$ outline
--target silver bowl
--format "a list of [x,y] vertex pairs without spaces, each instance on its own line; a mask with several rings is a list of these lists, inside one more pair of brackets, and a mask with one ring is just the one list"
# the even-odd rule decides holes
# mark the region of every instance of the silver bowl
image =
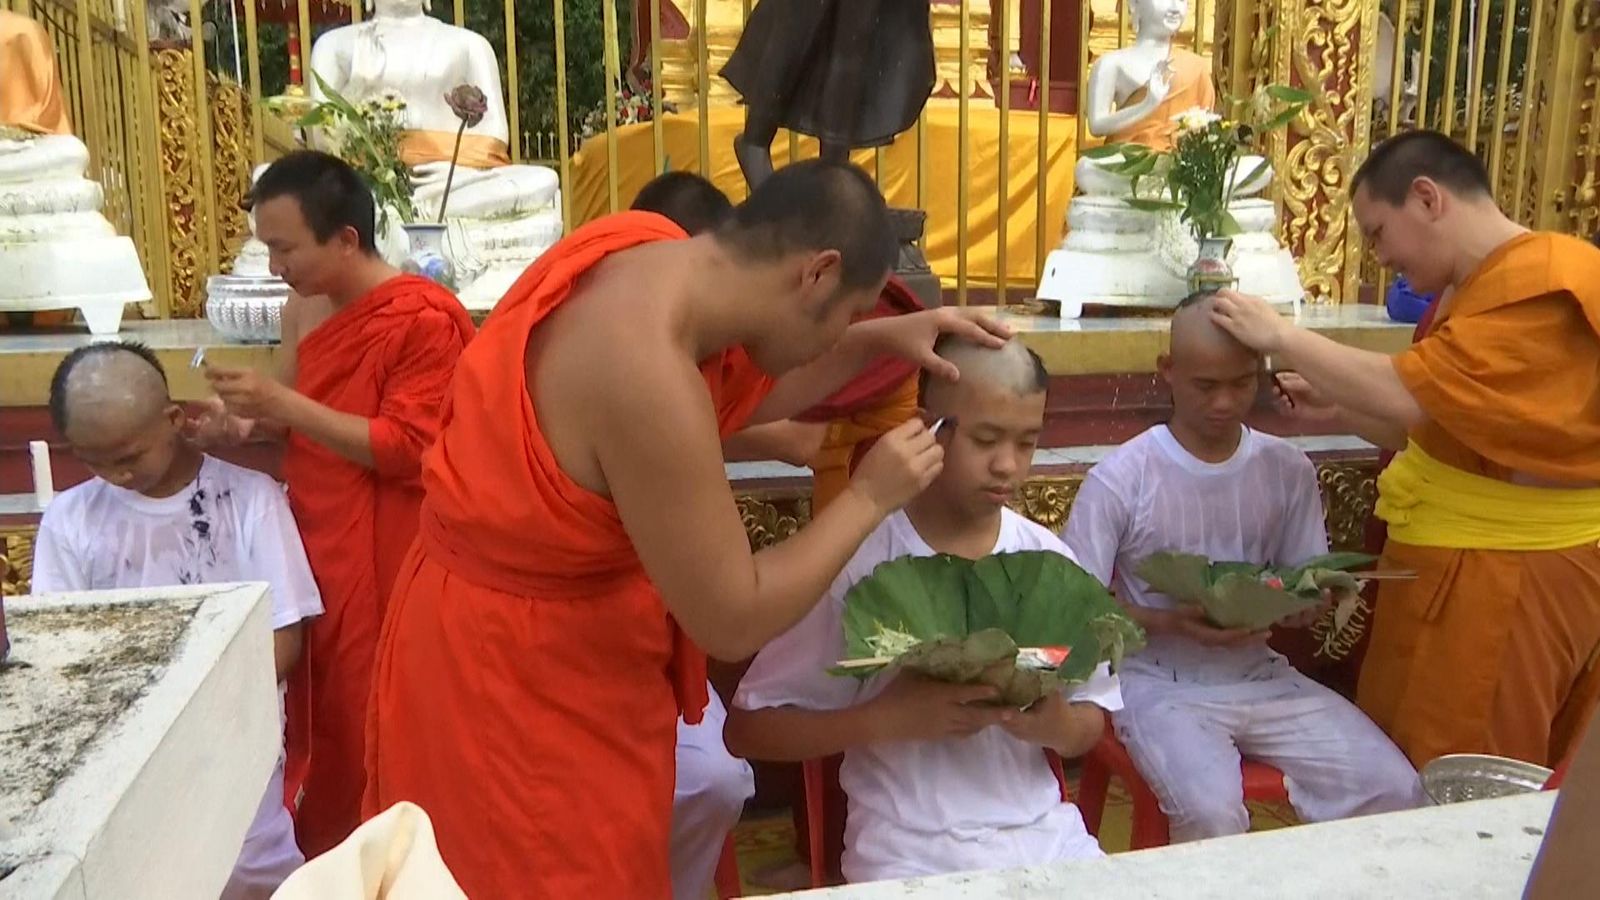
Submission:
[[248,343],[271,343],[281,340],[281,312],[288,295],[288,285],[279,278],[227,275],[216,275],[207,280],[206,318],[226,340]]
[[1540,791],[1553,773],[1550,769],[1527,762],[1492,755],[1474,754],[1453,754],[1436,758],[1424,766],[1421,772],[1422,787],[1434,805],[1440,805],[1515,795]]

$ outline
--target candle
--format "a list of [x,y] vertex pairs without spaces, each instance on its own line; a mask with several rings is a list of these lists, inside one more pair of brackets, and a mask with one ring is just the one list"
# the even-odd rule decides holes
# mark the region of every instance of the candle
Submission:
[[52,501],[54,493],[52,473],[47,442],[42,441],[31,441],[29,445],[32,462],[33,479],[37,506],[42,510]]

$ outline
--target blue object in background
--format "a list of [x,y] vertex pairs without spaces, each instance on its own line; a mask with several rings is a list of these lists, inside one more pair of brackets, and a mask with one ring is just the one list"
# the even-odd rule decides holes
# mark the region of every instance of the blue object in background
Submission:
[[1397,276],[1389,289],[1386,298],[1386,306],[1389,317],[1394,321],[1414,324],[1418,322],[1423,314],[1434,299],[1433,295],[1418,295],[1403,276]]

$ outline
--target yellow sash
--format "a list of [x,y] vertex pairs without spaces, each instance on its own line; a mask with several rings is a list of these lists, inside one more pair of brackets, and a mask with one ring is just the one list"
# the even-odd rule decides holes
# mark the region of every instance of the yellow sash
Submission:
[[1519,485],[1469,473],[1445,464],[1426,454],[1414,441],[1379,475],[1376,514],[1388,523],[1389,537],[1414,546],[1522,551],[1553,550],[1600,542],[1600,488],[1560,489]]

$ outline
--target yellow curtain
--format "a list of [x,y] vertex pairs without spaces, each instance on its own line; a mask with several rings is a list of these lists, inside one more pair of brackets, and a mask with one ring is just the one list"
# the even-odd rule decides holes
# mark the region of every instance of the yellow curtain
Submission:
[[[1007,281],[1014,288],[1034,285],[1037,268],[1035,254],[1037,230],[1045,229],[1047,253],[1060,243],[1067,204],[1072,195],[1077,129],[1075,117],[1052,115],[1047,128],[1046,220],[1037,222],[1039,128],[1036,111],[1012,111],[1007,148],[999,146],[999,110],[974,103],[969,109],[968,208],[966,218],[969,286],[994,286],[997,282],[997,220],[1003,209],[1007,219]],[[957,269],[957,229],[962,227],[957,204],[959,122],[956,106],[939,105],[926,108],[926,192],[921,207],[928,213],[925,249],[931,267],[948,287],[955,284]],[[574,227],[609,212],[607,143],[603,134],[586,142],[572,160],[571,200]],[[742,108],[724,107],[709,110],[710,154],[708,177],[737,203],[747,192],[731,144],[744,125]],[[643,185],[655,176],[652,125],[646,122],[617,128],[619,204],[625,208]],[[885,149],[880,184],[891,206],[917,208],[917,131],[912,128]],[[700,171],[698,117],[693,113],[664,115],[662,125],[665,153],[673,170]],[[780,167],[788,162],[788,134],[780,131],[773,144],[774,165]],[[874,152],[867,150],[856,152],[853,161],[874,175]],[[799,158],[814,157],[819,150],[814,139],[801,138]],[[1008,195],[1002,203],[997,190],[1001,165],[1009,170]]]

